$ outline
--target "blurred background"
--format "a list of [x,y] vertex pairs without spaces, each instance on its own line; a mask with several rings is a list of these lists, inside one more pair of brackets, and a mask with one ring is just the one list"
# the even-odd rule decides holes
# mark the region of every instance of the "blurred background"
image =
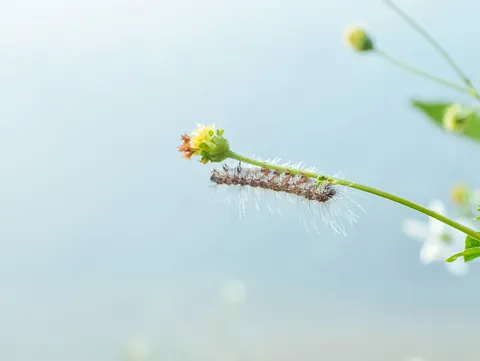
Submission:
[[[233,149],[243,154],[305,162],[331,175],[340,171],[347,179],[374,186],[426,205],[436,197],[452,208],[448,195],[453,184],[461,181],[478,188],[478,144],[443,133],[407,104],[412,97],[428,100],[471,100],[404,73],[373,56],[355,54],[342,40],[344,29],[353,23],[366,27],[380,46],[400,58],[455,81],[455,76],[431,48],[379,0],[174,0],[41,0],[2,0],[0,15],[0,161],[2,172],[0,179],[0,358],[8,361],[220,360],[439,361],[479,359],[472,346],[477,342],[480,266],[474,262],[467,277],[454,277],[439,263],[426,266],[419,262],[420,243],[405,236],[400,228],[405,218],[427,219],[401,206],[367,195],[358,201],[367,212],[345,238],[326,228],[309,234],[298,221],[295,206],[281,205],[283,217],[249,207],[247,216],[239,220],[237,206],[228,206],[209,186],[210,165],[183,160],[177,150],[181,133],[193,131],[196,122],[213,123],[224,129]],[[470,0],[398,0],[398,4],[431,31],[475,81],[479,80],[477,38],[479,5]]]

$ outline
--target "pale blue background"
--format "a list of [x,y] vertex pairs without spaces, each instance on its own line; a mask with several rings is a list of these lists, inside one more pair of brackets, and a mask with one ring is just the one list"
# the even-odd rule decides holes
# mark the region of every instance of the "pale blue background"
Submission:
[[[373,57],[356,55],[342,43],[344,27],[354,22],[366,26],[385,50],[454,80],[452,72],[420,38],[378,0],[322,0],[156,0],[2,0],[0,15],[0,187],[1,191],[0,214],[0,359],[12,361],[120,361],[125,343],[139,333],[149,340],[157,360],[226,360],[226,354],[238,353],[240,360],[296,360],[363,361],[403,360],[414,354],[431,361],[474,360],[480,321],[478,308],[480,265],[474,263],[468,276],[460,279],[447,273],[441,263],[427,267],[418,263],[419,244],[400,233],[404,217],[423,217],[397,205],[367,196],[360,202],[368,212],[345,239],[324,228],[320,236],[305,232],[292,212],[289,218],[253,211],[240,221],[235,207],[229,207],[209,189],[209,166],[183,160],[176,151],[180,134],[193,130],[196,122],[215,123],[224,128],[234,149],[244,154],[304,161],[331,174],[340,171],[349,179],[391,191],[425,204],[437,197],[447,202],[450,187],[459,180],[478,185],[478,144],[445,135],[408,107],[408,98],[471,100],[406,74]],[[403,0],[398,2],[436,35],[474,79],[479,81],[478,4],[472,0]],[[217,326],[218,287],[230,278],[245,280],[249,299],[236,318],[236,333],[225,338]]]

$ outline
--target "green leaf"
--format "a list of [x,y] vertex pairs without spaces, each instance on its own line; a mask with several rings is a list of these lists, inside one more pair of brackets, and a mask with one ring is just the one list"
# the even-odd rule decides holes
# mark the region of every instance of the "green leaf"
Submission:
[[[458,258],[463,256],[464,257],[464,261],[467,262],[471,261],[476,258],[480,257],[480,240],[467,235],[465,241],[465,250],[450,257],[445,261],[448,262],[453,262],[458,259]],[[480,232],[478,232],[479,238],[480,236]]]
[[[413,107],[419,110],[425,114],[431,120],[438,126],[444,129],[443,124],[443,117],[445,112],[447,108],[454,104],[453,103],[441,102],[425,102],[417,100],[412,100],[411,103]],[[462,132],[454,133],[457,134],[462,135],[476,141],[480,142],[480,117],[477,113],[473,113],[469,116],[467,127]]]
[[448,262],[453,262],[457,260],[458,258],[463,256],[464,258],[467,256],[471,257],[472,256],[476,256],[473,258],[480,257],[480,247],[473,247],[475,248],[470,248],[462,252],[456,254],[450,257],[445,261]]
[[411,101],[413,107],[416,108],[424,113],[428,116],[433,120],[439,125],[442,126],[443,118],[445,111],[452,103],[442,102],[424,102],[416,100]]
[[[480,240],[479,240],[467,235],[465,242],[465,251],[471,249],[476,248],[480,248]],[[473,255],[464,255],[464,258],[465,262],[468,262],[478,257],[480,257],[480,254],[474,255],[476,254],[471,254]]]

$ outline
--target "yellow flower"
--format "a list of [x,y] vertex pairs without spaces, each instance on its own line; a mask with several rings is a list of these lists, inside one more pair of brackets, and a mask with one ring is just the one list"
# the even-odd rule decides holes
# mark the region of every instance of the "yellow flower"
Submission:
[[346,29],[345,36],[346,42],[354,49],[359,52],[361,52],[373,50],[374,47],[371,39],[364,29],[357,26],[352,26]]
[[198,127],[197,130],[192,133],[191,140],[191,144],[192,148],[197,149],[201,149],[202,142],[206,144],[211,143],[212,138],[215,136],[215,125],[206,125],[197,124]]
[[215,129],[215,125],[204,125],[198,124],[198,128],[190,135],[186,134],[182,135],[181,140],[184,142],[178,147],[178,151],[184,153],[184,158],[189,159],[193,156],[200,155],[202,163],[215,162],[220,162],[228,158],[229,148],[228,141],[223,136],[225,130],[219,129]]

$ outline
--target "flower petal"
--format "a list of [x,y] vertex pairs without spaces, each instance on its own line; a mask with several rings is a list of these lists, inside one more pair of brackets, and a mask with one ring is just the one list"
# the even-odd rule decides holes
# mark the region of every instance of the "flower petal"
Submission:
[[445,265],[448,271],[453,274],[457,276],[465,276],[468,272],[468,265],[464,262],[465,261],[461,258],[456,261],[451,263],[445,263]]
[[[464,233],[456,229],[452,228],[451,227],[452,233],[451,233],[453,241],[455,245],[461,245],[463,249],[464,248],[466,236]],[[455,219],[456,222],[475,230],[476,228],[474,224],[469,219],[463,218],[462,218]]]
[[472,191],[471,192],[471,197],[470,201],[475,205],[479,205],[480,203],[480,189],[476,189]]
[[428,235],[428,228],[426,223],[422,222],[412,219],[405,219],[402,225],[402,231],[409,237],[417,240],[423,242],[425,241]]
[[444,253],[440,243],[432,242],[426,242],[422,248],[420,252],[420,261],[424,264],[429,264],[435,261],[443,260],[443,255]]
[[[438,220],[431,217],[429,219],[429,232],[435,234],[439,235],[445,231],[446,225],[442,222],[438,221]],[[434,200],[429,203],[428,208],[435,212],[440,214],[442,215],[446,215],[446,209],[443,203],[439,200]]]
[[437,199],[434,199],[429,203],[428,208],[437,213],[444,215],[446,214],[446,208],[443,202]]

